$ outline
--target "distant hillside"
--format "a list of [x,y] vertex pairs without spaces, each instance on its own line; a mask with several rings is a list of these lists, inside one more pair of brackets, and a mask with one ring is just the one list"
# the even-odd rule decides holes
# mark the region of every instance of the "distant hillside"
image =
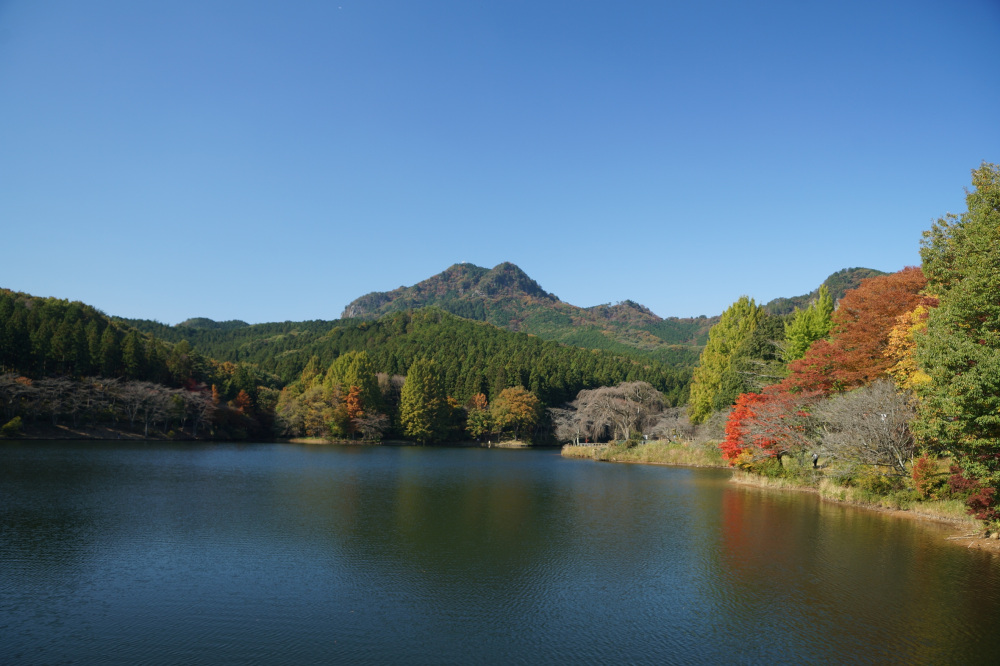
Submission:
[[233,320],[218,322],[208,318],[199,317],[186,320],[177,325],[193,328],[211,330],[228,330],[245,327],[250,324],[241,320]]
[[676,368],[638,355],[578,349],[455,316],[431,306],[414,311],[391,313],[371,322],[355,319],[259,324],[222,330],[184,326],[166,327],[153,321],[130,320],[137,328],[156,332],[174,343],[185,341],[193,348],[220,361],[249,363],[280,378],[284,385],[297,379],[314,356],[319,367],[327,367],[337,357],[349,351],[367,351],[379,371],[404,375],[412,362],[419,358],[433,358],[442,370],[449,393],[463,402],[481,390],[492,398],[505,386],[519,384],[531,389],[549,405],[572,399],[580,389],[642,379],[664,391],[672,405],[685,401],[691,368]]
[[[855,267],[857,268],[846,268],[830,275],[820,286],[826,285],[836,303],[847,291],[858,287],[863,279],[885,275],[886,273],[875,269]],[[818,297],[819,287],[807,294],[788,298],[780,297],[769,302],[763,307],[771,313],[777,315],[791,314],[796,308],[803,309],[807,307],[812,300]]]
[[[584,308],[565,303],[547,291],[515,265],[507,262],[490,269],[460,263],[415,285],[386,292],[372,292],[353,301],[345,309],[341,321],[280,322],[250,325],[238,320],[219,322],[204,318],[193,318],[172,327],[153,321],[116,319],[122,324],[131,326],[170,342],[188,341],[199,352],[221,361],[249,361],[289,382],[297,376],[307,356],[315,353],[323,358],[322,345],[316,346],[331,330],[362,326],[395,313],[436,308],[465,319],[488,322],[502,328],[577,347],[606,351],[682,369],[694,366],[718,316],[693,318],[659,317],[644,306],[630,300]],[[835,272],[824,281],[836,299],[865,278],[883,274],[873,269],[851,268]],[[777,315],[791,313],[795,307],[806,307],[819,288],[807,295],[776,299],[764,306]]]
[[524,332],[570,345],[626,353],[638,353],[675,366],[689,366],[695,362],[707,338],[708,329],[718,318],[660,318],[645,307],[632,301],[582,308],[564,302],[542,288],[516,265],[506,262],[489,269],[466,263],[453,265],[443,272],[410,287],[402,286],[390,292],[373,292],[356,299],[345,308],[342,317],[373,320],[389,313],[435,306],[460,317],[487,322],[508,330]]

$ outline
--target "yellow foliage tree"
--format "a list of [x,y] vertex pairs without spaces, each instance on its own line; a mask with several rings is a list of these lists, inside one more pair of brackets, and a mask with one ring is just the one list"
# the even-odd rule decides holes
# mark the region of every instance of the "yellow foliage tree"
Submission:
[[930,377],[919,368],[916,359],[916,344],[915,335],[926,330],[928,311],[935,305],[932,298],[925,298],[913,309],[898,316],[895,325],[889,332],[888,345],[884,352],[884,356],[892,361],[892,365],[886,371],[894,380],[898,388],[913,390],[931,381]]
[[501,431],[509,428],[513,430],[513,435],[516,440],[522,431],[533,427],[538,421],[541,415],[541,403],[534,394],[520,386],[505,388],[494,401],[491,411],[491,415],[496,428]]

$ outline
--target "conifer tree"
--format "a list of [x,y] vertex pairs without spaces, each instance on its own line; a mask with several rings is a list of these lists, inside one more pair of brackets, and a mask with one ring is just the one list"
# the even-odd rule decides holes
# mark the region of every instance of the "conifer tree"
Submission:
[[106,377],[118,377],[121,373],[121,350],[119,341],[113,326],[109,325],[104,328],[101,336],[100,347],[100,371]]
[[743,296],[723,313],[718,323],[711,328],[708,342],[700,357],[699,364],[693,373],[689,409],[689,415],[692,422],[699,423],[703,421],[712,413],[716,398],[721,390],[725,375],[730,369],[734,354],[743,342],[749,338],[764,315],[764,309],[747,296]]
[[426,359],[418,359],[410,367],[400,396],[400,421],[405,435],[423,444],[441,440],[445,433],[448,423],[448,405],[443,384],[434,362]]
[[815,341],[827,337],[832,325],[831,317],[834,309],[833,300],[826,285],[822,285],[819,290],[818,299],[810,304],[805,310],[796,310],[794,318],[785,325],[785,361],[789,362],[803,358],[810,345]]

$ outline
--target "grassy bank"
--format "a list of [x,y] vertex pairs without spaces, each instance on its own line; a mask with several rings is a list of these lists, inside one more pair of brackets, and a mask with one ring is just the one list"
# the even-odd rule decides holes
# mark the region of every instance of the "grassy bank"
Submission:
[[[1000,550],[994,543],[971,534],[983,535],[982,523],[967,514],[965,504],[961,499],[942,497],[922,498],[914,489],[910,479],[894,479],[894,486],[886,486],[885,478],[873,475],[851,478],[844,476],[843,471],[833,468],[812,468],[811,461],[786,458],[783,466],[764,474],[735,469],[731,479],[733,483],[767,489],[800,491],[817,493],[821,499],[893,513],[903,517],[952,523],[968,535],[968,546],[977,549]],[[704,467],[727,467],[716,444],[672,443],[659,441],[629,447],[623,444],[589,445],[567,445],[562,448],[561,456],[609,462],[656,464]],[[939,460],[936,476],[942,477],[938,487],[943,490],[950,460]]]
[[777,475],[764,475],[735,469],[730,482],[760,488],[815,492],[824,500],[904,514],[917,518],[949,522],[973,532],[982,530],[982,523],[969,515],[963,500],[950,498],[922,498],[903,482],[899,488],[875,490],[863,482],[858,485],[845,484],[827,475],[826,470],[791,470],[787,476]]
[[702,467],[724,467],[725,463],[722,459],[717,446],[713,444],[700,444],[657,441],[630,446],[623,444],[589,445],[565,445],[561,452],[564,457],[593,459],[601,461],[652,464],[675,465]]
[[[277,441],[300,444],[346,446],[422,446],[417,441],[388,439],[376,441],[371,440],[333,439],[318,437],[295,437],[297,438],[275,439]],[[532,448],[532,443],[519,440],[508,440],[497,442],[479,442],[472,440],[464,440],[434,444],[438,446],[460,447],[497,448],[507,448],[511,449]]]

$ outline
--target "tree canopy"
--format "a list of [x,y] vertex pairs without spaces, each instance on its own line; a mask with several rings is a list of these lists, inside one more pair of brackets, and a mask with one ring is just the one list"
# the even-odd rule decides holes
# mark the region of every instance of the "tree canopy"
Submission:
[[[694,423],[701,423],[717,408],[725,377],[731,369],[734,356],[739,348],[752,334],[765,314],[764,309],[756,304],[752,298],[743,296],[723,313],[718,323],[710,329],[708,342],[699,359],[699,365],[695,368],[690,389],[689,416]],[[739,392],[732,396],[733,400]]]
[[825,338],[828,334],[832,325],[832,315],[834,311],[834,305],[833,300],[826,285],[821,285],[817,299],[804,310],[796,310],[793,319],[785,324],[785,342],[784,357],[787,363],[803,357],[811,344],[815,341]]
[[938,307],[928,310],[925,332],[915,336],[918,363],[930,380],[919,388],[921,399],[917,426],[921,435],[929,441],[958,455],[966,472],[989,483],[994,489],[1000,485],[1000,295],[1000,165],[984,163],[972,175],[973,189],[966,195],[967,211],[958,216],[951,215],[940,219],[924,235],[921,254],[928,279],[928,291],[938,298]]
[[782,383],[782,390],[827,392],[843,390],[868,384],[886,373],[893,364],[892,359],[886,355],[890,334],[899,316],[912,310],[921,300],[921,291],[927,283],[920,268],[908,267],[896,273],[865,279],[858,288],[847,292],[840,302],[839,308],[833,313],[829,340],[818,340],[811,344],[803,358],[789,364],[790,374]]

